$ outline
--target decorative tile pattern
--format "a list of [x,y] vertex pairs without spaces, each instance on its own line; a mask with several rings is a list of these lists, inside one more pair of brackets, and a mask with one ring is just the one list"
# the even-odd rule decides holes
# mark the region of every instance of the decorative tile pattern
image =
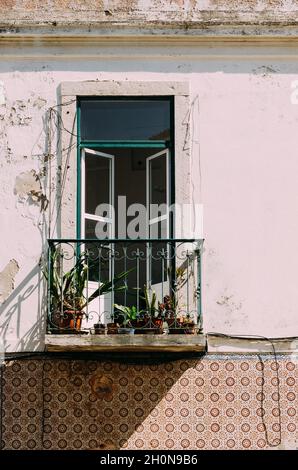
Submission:
[[2,430],[1,434],[2,440],[2,448],[17,449],[42,449],[41,437],[42,415],[42,369],[43,365],[41,361],[11,361],[2,368]]
[[183,360],[149,365],[83,360],[39,359],[30,359],[7,362],[2,371],[2,446],[6,449],[221,449],[266,449],[273,445],[298,447],[297,417],[298,403],[298,366],[291,356],[278,356],[276,363],[270,356],[215,356],[208,355],[199,360]]

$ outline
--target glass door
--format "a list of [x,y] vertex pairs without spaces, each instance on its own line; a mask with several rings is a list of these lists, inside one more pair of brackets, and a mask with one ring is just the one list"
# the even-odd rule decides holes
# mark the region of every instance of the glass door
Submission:
[[112,155],[89,149],[82,149],[81,174],[81,215],[82,213],[81,228],[82,238],[114,238],[114,179],[114,155]]
[[[109,154],[86,148],[82,149],[81,166],[81,238],[88,239],[108,240],[114,237],[115,231],[114,198],[114,155]],[[88,277],[89,281],[86,287],[86,297],[90,297],[94,291],[100,287],[101,283],[110,280],[114,269],[113,260],[113,244],[99,244],[93,243],[86,243],[82,250],[88,253]],[[88,320],[85,324],[86,327],[90,327],[95,323],[104,323],[110,321],[114,301],[112,293],[108,293],[99,296],[88,304],[86,313]]]
[[162,301],[164,296],[169,294],[168,272],[169,264],[169,248],[163,239],[168,239],[170,234],[169,211],[169,150],[165,149],[147,158],[146,163],[146,195],[147,217],[147,239],[162,240],[147,244],[147,284],[148,288],[155,292],[158,298]]

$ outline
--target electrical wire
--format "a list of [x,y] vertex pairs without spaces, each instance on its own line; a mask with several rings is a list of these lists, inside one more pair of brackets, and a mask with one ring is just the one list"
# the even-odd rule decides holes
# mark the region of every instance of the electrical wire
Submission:
[[2,424],[3,416],[3,390],[4,382],[3,384],[4,379],[3,378],[3,374],[4,364],[2,363],[0,363],[0,451],[2,450],[4,446],[3,437],[3,422]]
[[[68,106],[77,101],[74,99],[66,102],[53,106],[48,109],[46,114],[47,118],[46,128],[47,138],[47,151],[44,156],[48,158],[48,207],[49,214],[48,223],[48,234],[49,238],[53,237],[60,214],[65,187],[70,158],[70,150],[77,147],[79,143],[75,142],[66,147],[59,149],[61,136],[61,129],[72,137],[77,138],[77,134],[67,129],[63,121],[60,110],[64,107]],[[52,162],[59,153],[62,156],[66,152],[68,152],[67,158],[65,163],[64,168],[60,167],[61,176],[60,196],[56,207],[52,205]],[[56,141],[55,143],[56,149],[53,153],[52,143],[55,136],[56,136]],[[55,210],[56,208],[56,216],[53,228],[52,224]],[[76,113],[75,113],[73,122],[76,122]],[[53,126],[56,130],[54,134],[52,130]]]
[[[52,179],[51,164],[53,158],[57,157],[62,130],[76,139],[77,135],[66,128],[59,110],[64,106],[68,106],[76,102],[76,98],[72,100],[50,107],[47,112],[48,117],[47,128],[47,135],[48,151],[43,157],[48,157],[49,167],[48,177],[49,181],[49,224],[48,231],[49,237],[53,236],[54,231],[56,227],[62,204],[62,198],[65,188],[68,167],[69,169],[70,150],[78,146],[76,142],[60,150],[60,154],[68,152],[67,157],[63,171],[61,167],[61,192],[57,209],[57,213],[54,227],[51,226],[55,208],[52,207]],[[262,339],[268,341],[271,345],[273,353],[276,372],[278,396],[277,404],[278,408],[279,424],[279,436],[278,443],[269,442],[268,431],[264,417],[265,413],[264,406],[264,387],[265,381],[264,372],[265,364],[259,353],[257,355],[262,366],[261,405],[261,413],[262,421],[265,431],[265,438],[268,446],[273,447],[280,445],[282,433],[281,422],[280,391],[279,368],[276,351],[273,341],[280,340],[289,340],[298,339],[298,337],[275,338],[271,339],[267,337],[259,335],[231,335],[215,332],[209,332],[205,334],[207,335],[233,339]],[[33,357],[49,358],[49,353],[43,352],[32,352],[28,353],[15,353],[13,354],[7,353],[4,358],[4,362],[16,359],[27,359]],[[56,152],[52,152],[52,142],[54,136],[52,132],[52,124],[56,129]],[[2,398],[3,384],[3,374],[2,367],[0,367],[1,374],[0,379],[0,392]],[[43,402],[42,417],[42,431],[41,440],[43,444],[44,422],[44,404]],[[42,382],[42,393],[44,396],[44,369],[43,367]],[[2,442],[2,424],[0,427],[0,442]],[[189,115],[187,133],[189,133],[189,122],[193,117]],[[0,410],[2,419],[2,405],[3,400],[1,398]],[[197,97],[192,104],[194,107]],[[75,114],[74,121],[77,118]]]
[[[261,364],[262,381],[261,382],[261,397],[260,404],[262,424],[264,428],[265,438],[267,445],[272,448],[280,445],[282,441],[282,423],[281,419],[280,392],[280,388],[279,365],[274,341],[286,340],[289,341],[298,339],[298,337],[269,338],[261,335],[232,335],[215,332],[208,332],[205,336],[213,336],[232,339],[247,339],[251,340],[260,339],[267,341],[271,345],[273,354],[276,373],[277,385],[277,402],[278,414],[279,434],[279,438],[273,442],[270,441],[267,425],[265,421],[265,411],[264,407],[265,397],[264,389],[265,383],[265,373],[264,375],[265,365],[263,359],[259,353],[256,354]],[[21,353],[7,353],[4,358],[4,362],[16,359],[27,359],[33,357],[39,357],[47,360],[51,357],[67,358],[73,361],[73,354],[59,354],[58,356],[44,351],[39,352]],[[41,421],[42,426],[41,433],[41,441],[43,444],[45,422],[44,407],[44,366],[43,364],[42,383],[42,395],[43,399]],[[3,377],[3,373],[1,369],[1,395],[2,397]],[[1,417],[2,415],[2,408],[3,404],[1,399]]]
[[270,338],[260,335],[231,335],[215,332],[208,332],[207,335],[226,338],[235,339],[261,339],[265,340],[270,343],[273,352],[277,383],[277,401],[278,415],[279,433],[279,437],[276,442],[270,442],[268,433],[268,429],[265,420],[265,411],[264,407],[265,397],[264,389],[265,381],[265,376],[264,372],[265,366],[263,359],[259,353],[256,354],[261,364],[262,379],[261,384],[261,397],[260,404],[262,423],[264,428],[265,438],[266,442],[269,447],[276,447],[280,445],[282,441],[282,426],[281,417],[280,394],[279,362],[278,364],[276,349],[273,341],[284,340],[294,340],[298,337],[273,338],[275,339]]

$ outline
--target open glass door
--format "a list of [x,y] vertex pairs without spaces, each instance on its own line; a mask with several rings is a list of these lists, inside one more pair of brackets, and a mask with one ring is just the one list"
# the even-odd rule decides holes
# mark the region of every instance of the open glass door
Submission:
[[169,260],[169,255],[167,243],[163,242],[162,239],[168,239],[170,234],[169,213],[169,150],[165,149],[147,158],[146,163],[146,195],[147,217],[147,239],[161,239],[161,242],[147,243],[147,286],[155,292],[158,299],[162,300],[165,295],[169,294],[168,276]]
[[[87,239],[97,239],[101,240],[114,238],[114,174],[114,155],[109,154],[89,149],[83,149],[81,163],[81,237]],[[104,248],[94,243],[86,244],[83,250],[88,250],[89,276],[89,281],[86,288],[86,296],[89,297],[100,285],[103,282],[111,279],[112,274],[114,267],[112,263],[112,254],[113,246],[107,243]],[[98,297],[88,304],[86,312],[88,319],[86,327],[90,327],[95,323],[104,323],[110,321],[113,303],[113,297],[111,293],[107,293]]]
[[114,182],[114,156],[112,155],[89,149],[82,149],[81,174],[81,209],[82,221],[81,228],[82,238],[96,238],[103,239],[114,238],[114,216],[113,212],[114,202],[114,192],[113,188]]

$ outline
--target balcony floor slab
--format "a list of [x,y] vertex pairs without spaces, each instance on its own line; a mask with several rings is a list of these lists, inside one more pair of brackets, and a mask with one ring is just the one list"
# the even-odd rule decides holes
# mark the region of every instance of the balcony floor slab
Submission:
[[46,351],[51,352],[161,352],[197,352],[199,353],[206,352],[207,348],[206,336],[202,334],[194,335],[148,335],[144,334],[132,335],[85,335],[75,334],[63,335],[47,334],[45,340]]

